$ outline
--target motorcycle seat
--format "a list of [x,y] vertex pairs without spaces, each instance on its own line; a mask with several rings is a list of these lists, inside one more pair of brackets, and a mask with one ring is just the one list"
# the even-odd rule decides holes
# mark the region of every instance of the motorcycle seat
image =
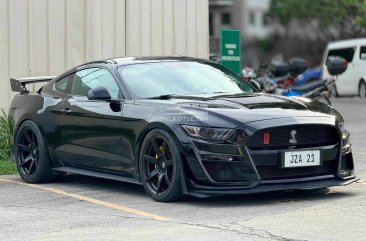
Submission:
[[317,88],[324,85],[328,81],[326,80],[319,80],[317,81],[312,81],[312,82],[297,86],[293,86],[292,85],[291,90],[301,92],[308,92]]

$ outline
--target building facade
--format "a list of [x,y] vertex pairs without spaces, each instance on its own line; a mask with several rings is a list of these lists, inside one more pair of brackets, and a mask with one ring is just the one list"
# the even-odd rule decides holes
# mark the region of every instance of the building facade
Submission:
[[244,63],[251,65],[258,65],[259,60],[255,59],[258,55],[255,43],[258,40],[266,38],[272,33],[273,27],[268,22],[268,18],[267,14],[270,6],[270,0],[209,0],[209,15],[210,53],[219,53],[220,49],[220,37],[221,29],[230,28],[238,29],[241,31],[243,51],[242,52]]
[[195,57],[208,58],[209,35],[208,20],[208,0],[76,0],[0,0],[0,107],[7,110],[13,95],[10,88],[9,78],[49,75],[57,75],[76,65],[89,61],[107,58],[127,56],[176,55],[183,55]]

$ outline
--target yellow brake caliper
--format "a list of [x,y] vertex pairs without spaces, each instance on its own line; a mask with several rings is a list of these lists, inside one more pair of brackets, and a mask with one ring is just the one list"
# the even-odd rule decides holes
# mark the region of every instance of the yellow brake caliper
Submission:
[[[164,146],[163,145],[159,147],[159,149],[161,153],[164,153],[165,149],[164,151]],[[158,153],[157,155],[156,153],[155,159],[158,159],[159,157]]]

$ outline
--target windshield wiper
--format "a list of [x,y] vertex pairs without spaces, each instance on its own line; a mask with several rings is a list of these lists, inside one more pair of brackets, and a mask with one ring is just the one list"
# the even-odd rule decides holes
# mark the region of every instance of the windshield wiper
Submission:
[[169,94],[165,94],[167,95],[162,95],[150,97],[145,98],[148,99],[157,99],[164,100],[176,98],[177,99],[194,99],[203,100],[207,100],[207,98],[203,97],[194,96],[190,95],[183,95]]
[[254,95],[256,93],[237,93],[235,94],[225,94],[212,96],[211,98],[222,98],[229,97],[227,98],[234,97],[249,97]]
[[178,99],[187,99],[204,100],[220,98],[227,97],[236,97],[251,96],[254,94],[252,93],[244,93],[228,94],[228,92],[215,92],[211,94],[219,94],[217,95],[212,95],[207,97],[197,96],[195,95],[205,94],[209,94],[207,93],[200,93],[193,95],[186,95],[170,94],[155,96],[145,98],[147,99],[158,99],[162,100],[173,99],[173,98]]

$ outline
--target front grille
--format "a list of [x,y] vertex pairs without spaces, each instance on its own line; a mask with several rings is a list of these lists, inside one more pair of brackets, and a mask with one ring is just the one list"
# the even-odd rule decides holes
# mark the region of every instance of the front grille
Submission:
[[203,165],[212,179],[217,182],[247,182],[252,181],[257,178],[254,170],[252,166],[249,162],[237,161],[238,162],[212,161],[203,161]]
[[262,180],[273,180],[277,179],[296,178],[300,178],[314,176],[319,176],[323,175],[336,174],[337,170],[337,161],[325,161],[322,166],[308,167],[286,168],[282,168],[278,166],[256,166],[257,170]]
[[[336,144],[339,140],[339,136],[337,131],[334,127],[318,125],[295,125],[293,126],[287,126],[277,127],[265,129],[258,131],[251,137],[246,145],[249,148],[253,150],[266,150],[285,149],[291,146],[295,146],[297,148],[301,148],[321,146],[331,145]],[[295,137],[298,143],[291,143],[290,140],[294,137],[290,134],[294,129],[296,132]],[[264,133],[269,133],[269,144],[264,144]]]

